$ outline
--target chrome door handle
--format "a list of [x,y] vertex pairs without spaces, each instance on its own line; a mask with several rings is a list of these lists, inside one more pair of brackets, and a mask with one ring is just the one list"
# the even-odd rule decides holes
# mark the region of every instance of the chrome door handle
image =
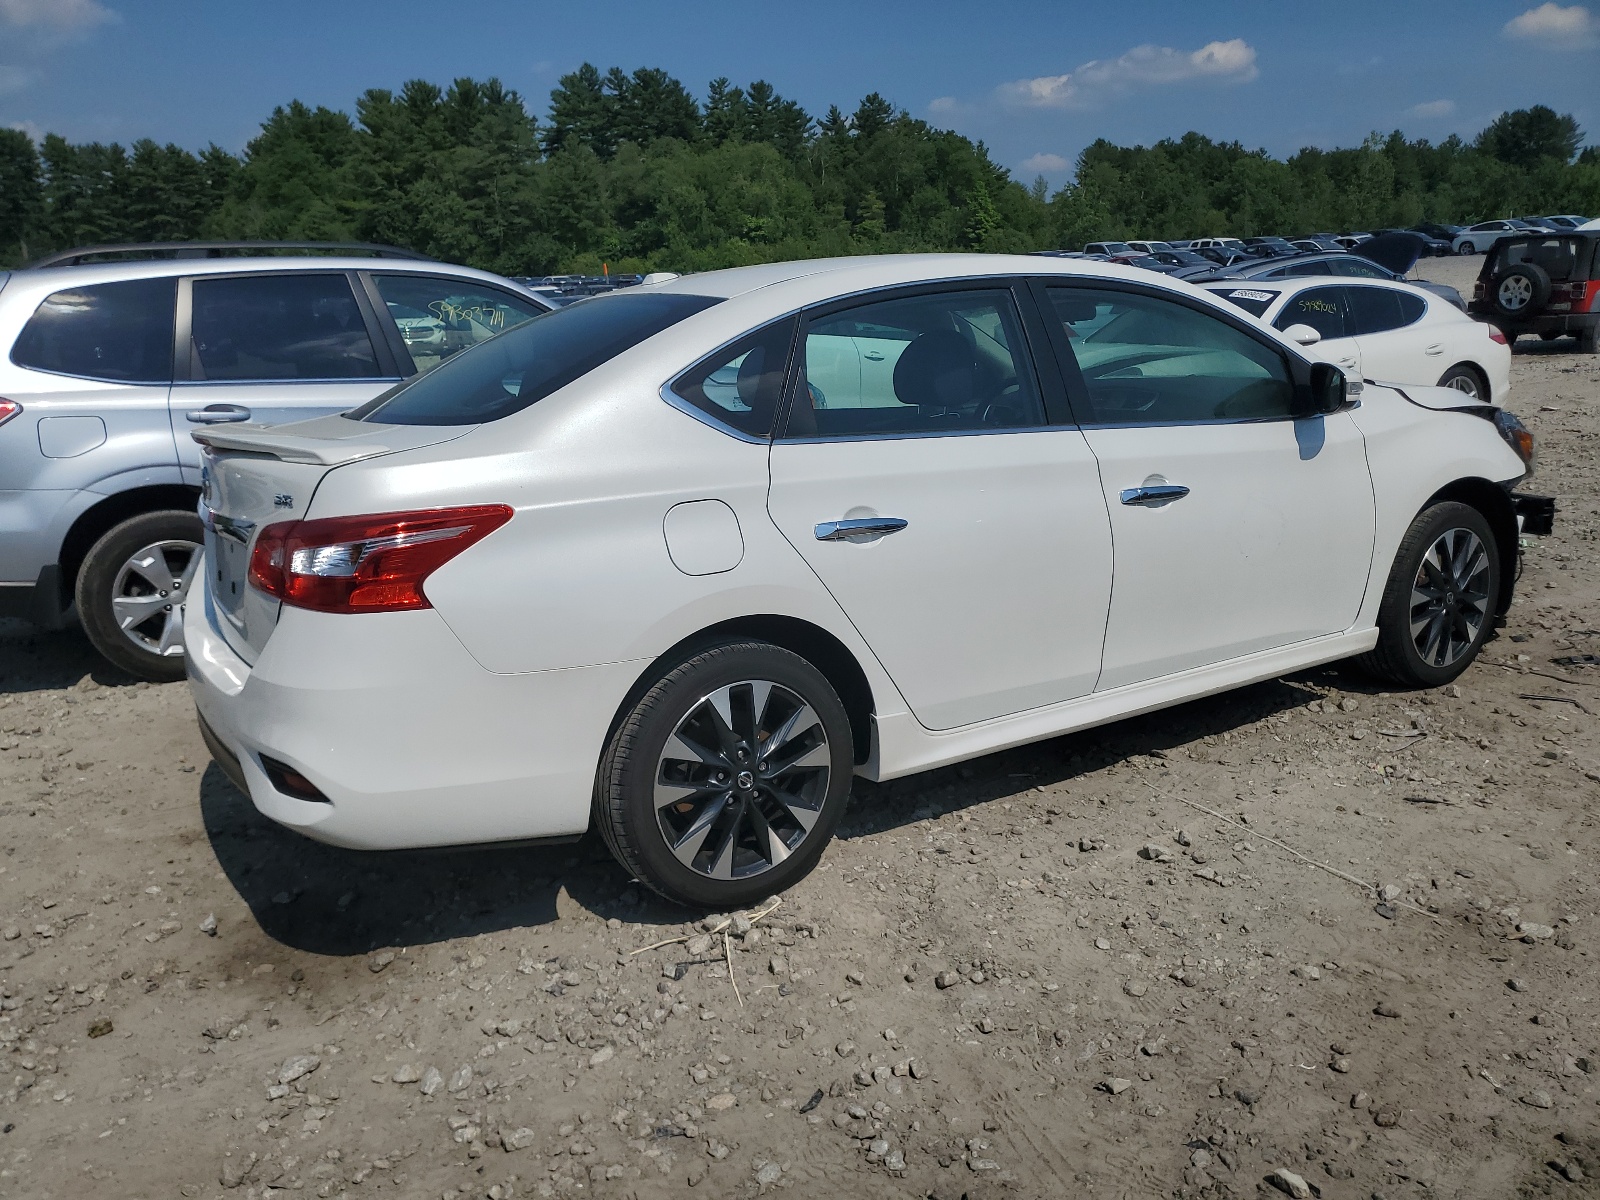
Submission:
[[1187,486],[1170,484],[1148,485],[1121,490],[1120,501],[1124,506],[1160,507],[1180,499],[1188,495],[1190,490]]
[[208,405],[201,409],[188,411],[185,415],[189,422],[199,424],[213,424],[243,422],[251,420],[252,415],[249,409],[240,405],[219,403]]
[[838,541],[861,535],[885,535],[895,533],[907,527],[908,520],[890,517],[872,517],[822,522],[817,524],[814,531],[816,539],[820,541]]
[[874,351],[866,351],[861,355],[865,360],[876,362],[883,361],[885,356],[882,353]]

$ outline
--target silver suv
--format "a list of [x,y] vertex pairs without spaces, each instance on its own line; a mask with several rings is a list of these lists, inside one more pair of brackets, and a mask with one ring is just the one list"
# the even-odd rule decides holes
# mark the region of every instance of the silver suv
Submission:
[[[194,428],[223,423],[275,424],[350,410],[466,347],[551,308],[548,302],[509,280],[484,272],[430,261],[393,248],[334,244],[195,243],[93,248],[69,252],[0,277],[0,616],[22,617],[44,628],[62,628],[76,616],[91,642],[111,662],[142,679],[175,681],[184,675],[178,606],[187,590],[203,536],[196,510],[202,480]],[[285,249],[331,251],[340,256],[280,256]]]

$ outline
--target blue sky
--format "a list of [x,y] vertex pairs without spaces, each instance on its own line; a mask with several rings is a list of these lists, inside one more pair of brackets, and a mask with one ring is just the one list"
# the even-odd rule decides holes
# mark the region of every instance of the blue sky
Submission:
[[1439,140],[1453,132],[1469,137],[1501,111],[1542,102],[1576,115],[1593,142],[1600,142],[1600,6],[1519,0],[1353,0],[1318,6],[1254,0],[1121,0],[1117,3],[941,0],[817,0],[779,5],[721,0],[476,0],[472,3],[275,0],[271,5],[178,0],[0,0],[0,124],[77,140],[130,141],[144,135],[198,149],[210,141],[240,151],[275,105],[294,99],[348,110],[366,87],[397,87],[409,78],[499,77],[520,91],[541,117],[557,77],[587,59],[605,67],[661,66],[702,96],[707,80],[724,73],[740,83],[763,77],[816,114],[835,102],[848,112],[867,91],[877,90],[916,115],[987,142],[995,158],[1026,183],[1036,172],[1063,183],[1076,153],[1096,137],[1146,143],[1191,129],[1284,155],[1304,145],[1352,145],[1375,129]]

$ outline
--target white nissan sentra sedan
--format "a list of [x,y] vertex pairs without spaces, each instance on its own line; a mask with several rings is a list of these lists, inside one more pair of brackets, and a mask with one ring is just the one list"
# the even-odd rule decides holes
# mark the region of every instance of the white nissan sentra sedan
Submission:
[[1129,267],[1036,257],[908,256],[772,264],[651,283],[540,315],[351,412],[291,426],[204,429],[205,561],[184,612],[187,669],[211,752],[265,815],[320,841],[373,850],[575,836],[595,822],[626,869],[668,897],[726,909],[783,889],[815,866],[837,824],[854,775],[890,779],[1351,656],[1400,686],[1442,685],[1468,666],[1510,602],[1518,532],[1548,531],[1551,502],[1511,492],[1529,470],[1533,443],[1515,417],[1449,389],[1364,387],[1219,297]]

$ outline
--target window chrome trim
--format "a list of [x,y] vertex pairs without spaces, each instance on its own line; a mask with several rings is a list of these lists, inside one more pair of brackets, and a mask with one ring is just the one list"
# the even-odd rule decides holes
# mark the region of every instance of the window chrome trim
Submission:
[[[659,390],[659,395],[671,407],[694,418],[712,429],[732,437],[739,441],[754,445],[771,445],[772,438],[758,438],[719,420],[675,393],[671,385],[682,375],[681,371],[673,380],[663,384]],[[723,346],[696,360],[698,362],[723,348]],[[731,346],[749,333],[727,344]]]
[[365,376],[357,377],[308,378],[304,377],[255,378],[241,379],[230,378],[174,381],[172,386],[176,388],[244,386],[249,387],[272,386],[300,386],[322,384],[362,384],[381,383],[392,384],[402,382],[411,377],[393,376]]
[[1051,424],[1008,427],[988,427],[942,430],[918,430],[870,433],[824,437],[784,438],[774,440],[774,445],[836,444],[846,442],[915,440],[964,436],[983,436],[1037,433],[1084,433],[1079,426],[1071,424]]

